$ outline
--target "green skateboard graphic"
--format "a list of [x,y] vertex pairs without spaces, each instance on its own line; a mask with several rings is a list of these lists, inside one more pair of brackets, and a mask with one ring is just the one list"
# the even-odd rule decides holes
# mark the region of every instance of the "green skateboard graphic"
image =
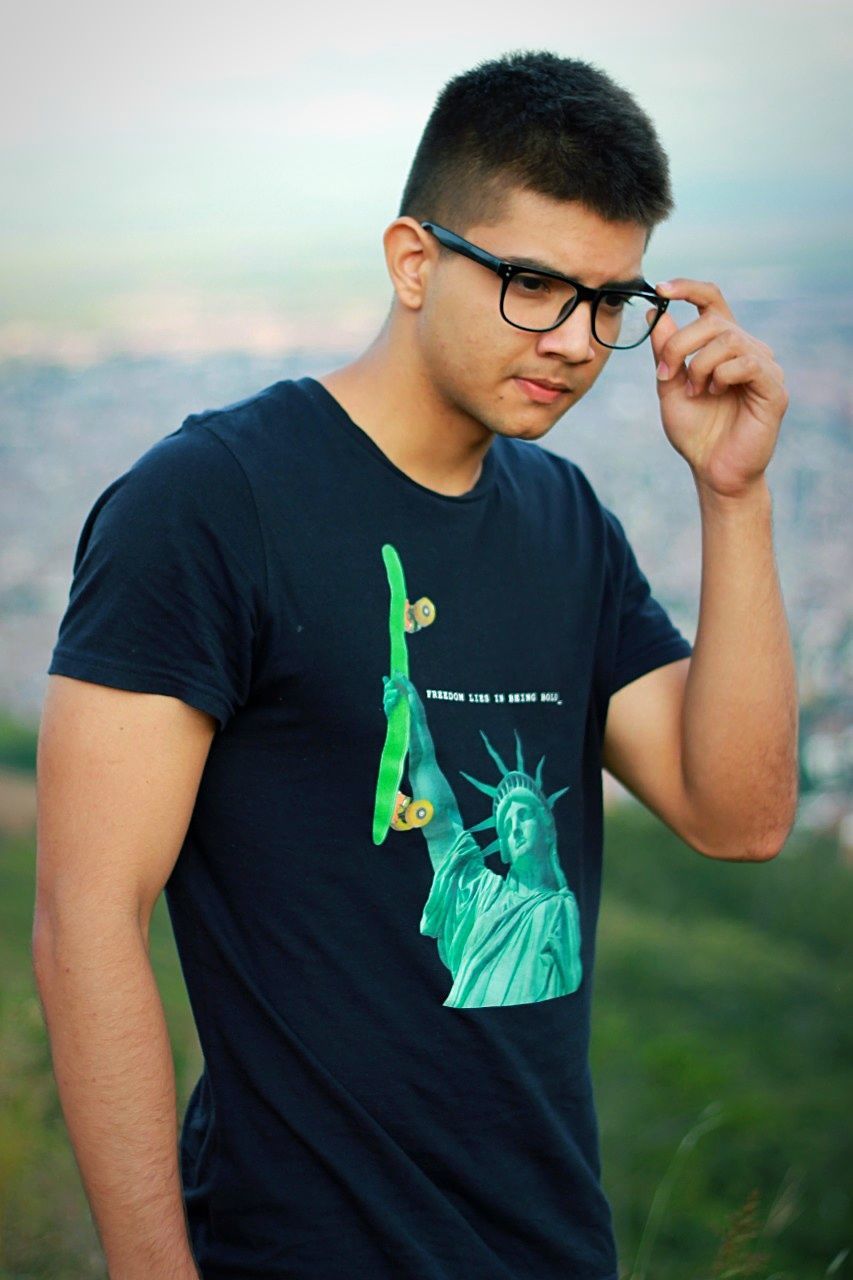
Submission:
[[[384,745],[379,766],[373,821],[373,840],[375,845],[382,845],[390,828],[408,830],[426,825],[433,815],[433,806],[427,799],[412,799],[399,790],[406,757],[409,747],[411,712],[408,698],[401,698],[389,711]],[[422,597],[413,604],[408,602],[404,572],[398,552],[391,544],[383,544],[382,551],[390,592],[389,623],[390,645],[390,675],[393,679],[395,673],[408,677],[409,673],[406,634],[415,632],[431,624],[435,619],[435,605],[426,597]]]

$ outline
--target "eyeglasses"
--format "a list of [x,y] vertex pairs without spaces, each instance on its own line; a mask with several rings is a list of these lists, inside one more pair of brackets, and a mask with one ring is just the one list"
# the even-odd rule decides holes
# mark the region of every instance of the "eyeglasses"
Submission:
[[[435,223],[425,221],[420,225],[432,234],[442,246],[466,257],[494,272],[501,278],[500,313],[504,320],[514,327],[531,332],[548,332],[562,324],[581,301],[591,301],[591,332],[600,345],[614,349],[630,349],[646,340],[667,308],[670,300],[661,296],[644,280],[639,288],[602,287],[592,288],[561,274],[543,269],[535,269],[499,258]],[[656,313],[650,322],[646,317],[646,313],[653,308]]]

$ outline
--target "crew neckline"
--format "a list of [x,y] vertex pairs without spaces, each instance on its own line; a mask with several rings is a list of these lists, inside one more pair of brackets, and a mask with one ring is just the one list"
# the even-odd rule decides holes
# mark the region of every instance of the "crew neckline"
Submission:
[[430,498],[449,505],[459,505],[478,501],[487,496],[494,484],[496,469],[493,455],[497,437],[493,441],[483,459],[480,476],[472,489],[461,495],[443,494],[424,485],[410,476],[394,463],[366,431],[355,422],[341,404],[324,385],[315,378],[307,375],[295,381],[297,385],[327,412],[327,416],[343,428],[347,435],[387,469],[408,485]]

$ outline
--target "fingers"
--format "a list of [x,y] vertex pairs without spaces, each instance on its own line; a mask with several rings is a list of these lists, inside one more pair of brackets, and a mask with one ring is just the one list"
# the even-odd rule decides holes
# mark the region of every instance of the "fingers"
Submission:
[[[711,388],[707,385],[717,368],[725,362],[731,362],[736,358],[743,360],[748,356],[754,356],[757,364],[759,356],[755,348],[743,334],[730,328],[726,328],[697,351],[687,369],[688,394],[697,394]],[[716,384],[719,389],[719,379]]]
[[[653,328],[650,337],[651,346],[656,357],[664,343],[674,334],[679,331],[674,318],[667,312],[662,315]],[[654,313],[653,308],[646,316],[647,320],[651,323],[651,319]]]
[[[679,329],[672,324],[658,339],[655,348],[655,360],[666,365],[666,374],[661,380],[674,379],[681,371],[686,357],[700,348],[726,327],[724,319],[707,312],[706,314]],[[654,330],[652,336],[653,340],[658,330]]]
[[383,698],[384,702],[395,701],[401,697],[408,694],[411,684],[408,678],[400,672],[395,670],[390,677],[383,674]]
[[[661,380],[673,379],[683,371],[687,376],[688,383],[698,391],[703,391],[713,370],[722,360],[752,353],[769,363],[773,362],[773,352],[768,345],[715,313],[708,311],[702,317],[675,331],[661,343],[655,354],[656,360],[666,366],[667,373]],[[694,355],[688,367],[685,358],[690,355]]]
[[785,411],[789,402],[782,369],[775,360],[775,353],[768,344],[746,332],[738,325],[719,287],[713,282],[678,277],[655,285],[656,291],[667,298],[681,300],[694,304],[700,313],[697,319],[679,329],[669,313],[663,316],[651,333],[651,344],[660,382],[678,381],[690,396],[707,391],[715,395],[736,384],[748,384],[755,393]]
[[789,402],[788,394],[777,371],[779,367],[755,353],[748,353],[725,361],[715,367],[707,389],[712,394],[717,394],[736,384],[749,384],[759,396],[779,407],[784,412]]
[[713,282],[700,281],[688,278],[676,277],[671,280],[655,285],[655,291],[668,298],[682,300],[695,304],[701,313],[707,308],[712,308],[730,319],[734,317],[718,285]]
[[717,333],[728,327],[737,328],[733,314],[716,283],[677,277],[655,286],[656,291],[665,297],[694,303],[700,313],[698,318],[679,329],[670,311],[664,314],[651,333],[651,344],[656,365],[663,363],[666,369],[659,374],[662,380],[678,376],[686,356],[697,350]]
[[[717,394],[736,384],[749,383],[759,395],[785,409],[790,401],[784,385],[784,372],[772,357],[772,351],[766,344],[737,328],[729,326],[714,334],[715,322],[711,321],[713,337],[707,338],[708,328],[699,320],[665,340],[656,356],[667,368],[666,375],[659,369],[658,376],[661,382],[671,382],[677,378],[689,397],[705,392]],[[683,357],[695,351],[688,365]],[[694,335],[691,341],[690,330]]]

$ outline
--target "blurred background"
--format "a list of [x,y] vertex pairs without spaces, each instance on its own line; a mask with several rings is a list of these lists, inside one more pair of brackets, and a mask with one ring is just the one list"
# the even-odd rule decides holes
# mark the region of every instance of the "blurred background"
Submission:
[[[633,93],[652,118],[670,158],[677,210],[654,234],[644,265],[652,283],[680,274],[717,282],[742,325],[773,346],[792,398],[769,470],[778,565],[797,657],[801,710],[801,801],[796,827],[783,852],[768,865],[715,864],[694,854],[605,775],[608,814],[593,1044],[605,1190],[612,1202],[625,1280],[853,1277],[853,1143],[849,1118],[853,1014],[850,927],[853,902],[853,699],[851,687],[851,415],[853,411],[853,174],[850,162],[853,25],[847,3],[568,3],[562,2],[317,5],[297,14],[267,0],[233,5],[152,0],[143,8],[104,3],[34,4],[9,18],[0,58],[0,854],[0,1280],[74,1280],[105,1275],[60,1114],[29,964],[35,837],[35,740],[50,653],[67,599],[74,548],[85,515],[103,487],[191,413],[243,398],[282,378],[321,373],[357,353],[372,337],[391,300],[380,246],[434,98],[449,76],[511,48],[543,48],[594,62]],[[597,387],[542,442],[583,467],[603,501],[619,514],[656,594],[691,641],[699,612],[700,530],[692,479],[660,428],[650,345],[614,355]],[[199,1054],[162,901],[151,947],[170,1021],[182,1108],[199,1070]],[[679,324],[697,312],[674,303]]]

